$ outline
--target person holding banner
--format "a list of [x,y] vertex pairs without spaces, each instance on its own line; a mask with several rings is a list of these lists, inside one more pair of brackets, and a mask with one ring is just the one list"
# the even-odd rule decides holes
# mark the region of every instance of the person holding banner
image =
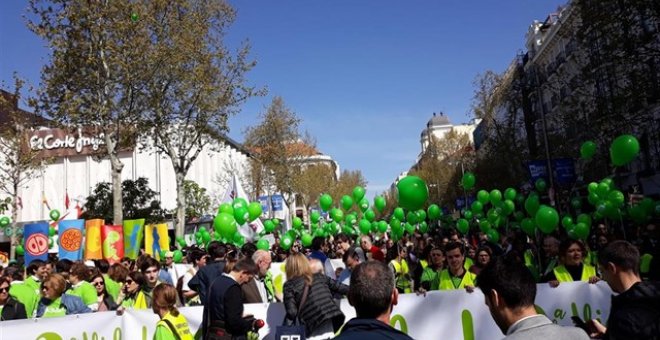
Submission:
[[66,283],[65,279],[60,274],[52,274],[43,281],[41,289],[42,293],[42,297],[37,308],[36,317],[42,317],[47,318],[67,315],[87,313],[91,313],[93,311],[84,304],[80,298],[72,295],[64,294]]
[[474,288],[476,277],[476,275],[466,270],[464,265],[465,259],[464,252],[464,248],[462,244],[458,242],[450,242],[445,249],[445,253],[448,264],[448,269],[444,269],[440,274],[439,281],[439,290],[445,290],[464,289],[468,292],[472,292]]
[[400,294],[401,293],[411,293],[413,289],[412,284],[412,279],[408,263],[406,259],[408,252],[407,248],[401,243],[397,241],[388,251],[388,258],[390,258],[389,265],[395,276],[396,286]]
[[118,306],[115,302],[112,296],[108,293],[105,280],[101,274],[97,274],[91,278],[91,283],[96,290],[97,296],[97,304],[98,306],[97,311],[107,311],[116,310]]
[[583,242],[578,240],[569,239],[562,242],[559,248],[560,260],[562,264],[554,268],[554,270],[548,274],[547,281],[551,287],[556,287],[562,282],[586,281],[593,284],[599,281],[595,267],[588,264],[584,263],[584,257],[587,251]]
[[428,259],[428,263],[427,267],[423,269],[420,280],[420,286],[418,290],[420,294],[424,294],[426,291],[435,290],[439,290],[440,280],[439,281],[440,275],[444,269],[445,257],[444,251],[440,248],[433,248],[429,253]]
[[506,340],[541,339],[588,340],[589,337],[584,330],[574,327],[563,327],[555,324],[544,315],[537,313],[534,303],[536,296],[536,282],[532,274],[522,262],[512,257],[498,257],[490,262],[481,272],[477,280],[477,285],[483,292],[485,299],[485,303],[488,307],[493,319],[503,333]]
[[124,284],[116,302],[120,307],[118,307],[118,314],[122,314],[125,309],[131,309],[134,307],[137,296],[140,291],[140,287],[144,284],[144,277],[141,272],[134,272],[129,273],[125,279]]
[[177,302],[177,293],[175,288],[171,285],[165,283],[154,287],[153,292],[152,309],[160,318],[157,324],[155,333],[152,340],[193,340],[193,336],[191,332],[186,318],[179,312],[175,306]]

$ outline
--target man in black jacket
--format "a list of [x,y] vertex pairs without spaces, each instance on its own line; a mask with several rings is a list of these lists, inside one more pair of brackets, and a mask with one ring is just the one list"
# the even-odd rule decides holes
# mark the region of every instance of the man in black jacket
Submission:
[[396,339],[408,340],[412,338],[406,334],[390,326],[390,317],[393,307],[398,301],[398,292],[396,288],[393,273],[385,264],[373,260],[362,263],[356,267],[351,276],[348,297],[350,304],[355,308],[357,317],[349,321],[343,328],[340,335],[334,339],[348,340],[355,339],[361,340]]
[[603,336],[604,339],[660,339],[660,283],[656,282],[641,281],[639,272],[640,256],[637,248],[627,241],[614,241],[598,252],[598,260],[603,278],[618,295],[612,297],[611,309],[607,328],[594,319],[589,322],[592,329],[591,337],[598,337]]
[[255,319],[252,317],[243,317],[243,311],[244,311],[240,284],[241,285],[249,281],[256,275],[258,270],[256,264],[249,258],[245,258],[238,261],[229,274],[223,274],[211,283],[210,294],[208,297],[208,303],[204,303],[203,320],[203,329],[204,339],[212,340],[217,339],[242,339],[246,337],[248,332],[255,328]]
[[197,272],[193,278],[189,281],[188,286],[191,289],[199,293],[200,300],[203,305],[206,305],[207,301],[207,296],[208,290],[212,282],[224,272],[225,263],[225,258],[227,251],[227,247],[219,242],[217,241],[211,241],[207,247],[209,255],[213,260],[213,262],[208,263]]

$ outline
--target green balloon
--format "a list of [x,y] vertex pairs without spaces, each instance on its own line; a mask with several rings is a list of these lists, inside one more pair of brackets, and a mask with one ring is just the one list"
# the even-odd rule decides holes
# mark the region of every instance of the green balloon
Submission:
[[597,194],[599,198],[607,198],[609,193],[611,189],[609,184],[605,182],[600,182],[602,183],[599,183],[597,188],[596,190],[596,194]]
[[507,199],[503,201],[502,206],[503,213],[507,216],[511,214],[515,211],[515,204],[512,200],[508,199]]
[[546,234],[553,232],[556,228],[559,222],[559,216],[557,212],[554,208],[546,206],[541,206],[538,210],[535,217],[535,221],[541,231]]
[[562,226],[564,226],[564,228],[568,230],[569,228],[573,226],[574,223],[572,218],[569,216],[564,216],[562,219]]
[[294,229],[301,229],[303,225],[302,219],[301,219],[298,217],[294,217],[292,220],[292,225]]
[[173,259],[175,263],[181,263],[181,262],[183,258],[183,254],[181,250],[177,249],[178,250],[174,250],[173,255]]
[[234,213],[234,210],[231,204],[229,203],[224,203],[220,205],[218,209],[218,214],[221,213],[227,213],[231,215],[235,214]]
[[404,228],[407,233],[412,235],[413,234],[415,230],[415,226],[407,222],[406,224],[405,222]]
[[52,221],[58,221],[60,217],[60,213],[59,210],[55,209],[54,209],[50,211],[49,216]]
[[490,222],[487,220],[481,220],[479,223],[479,227],[482,232],[486,233],[490,230],[492,229],[491,226]]
[[418,218],[416,213],[412,211],[409,211],[406,217],[406,221],[412,224],[416,224],[418,222]]
[[494,229],[489,229],[486,233],[487,236],[490,241],[494,243],[498,243],[500,239],[500,236],[498,231]]
[[429,228],[428,224],[424,221],[419,224],[419,231],[424,234],[428,232]]
[[636,158],[640,151],[640,145],[638,141],[634,136],[630,135],[621,135],[615,139],[612,143],[610,147],[610,156],[612,163],[616,166],[622,166],[628,164]]
[[442,214],[442,212],[438,205],[434,204],[432,204],[428,207],[427,212],[427,214],[430,220],[435,220],[439,219]]
[[233,242],[235,245],[240,247],[244,245],[245,243],[245,239],[243,235],[239,232],[236,232],[233,237]]
[[489,202],[490,198],[490,197],[489,193],[485,190],[481,190],[477,192],[477,201],[478,201],[483,204],[487,204]]
[[396,207],[393,212],[393,216],[400,220],[400,221],[405,219],[405,215],[404,210],[400,207]]
[[202,240],[204,244],[206,244],[211,241],[211,236],[208,231],[204,231],[206,232],[202,232]]
[[378,231],[381,233],[385,233],[387,231],[388,225],[386,221],[379,221],[378,224]]
[[367,220],[371,222],[375,220],[376,215],[374,211],[372,210],[367,210],[364,214],[364,216]]
[[237,230],[237,226],[235,218],[231,215],[226,213],[219,213],[214,219],[214,225],[215,231],[223,237],[228,238],[234,237],[233,236]]
[[457,228],[460,233],[464,235],[469,231],[469,223],[467,220],[463,219],[459,219],[457,222]]
[[501,202],[502,198],[502,194],[500,191],[500,190],[495,189],[491,191],[489,195],[490,201],[493,205],[496,205]]
[[547,188],[547,184],[545,180],[542,178],[540,178],[536,180],[535,184],[535,188],[540,192],[545,192]]
[[421,209],[416,212],[417,218],[418,221],[421,222],[426,220],[427,216],[426,212],[422,209]]
[[344,223],[349,226],[353,226],[356,222],[357,224],[357,218],[356,214],[352,213],[345,215]]
[[273,223],[276,227],[279,226],[279,225],[281,221],[277,218],[273,218],[272,221]]
[[476,182],[476,177],[470,172],[465,172],[462,178],[462,184],[465,190],[469,190],[473,188]]
[[425,203],[428,198],[428,189],[426,183],[420,178],[416,176],[407,176],[401,179],[397,185],[398,193],[398,201],[400,206],[409,210],[416,210],[421,208]]
[[19,244],[20,245],[17,245],[15,249],[15,253],[20,256],[24,255],[24,250],[23,246]]
[[310,215],[311,222],[314,223],[318,223],[320,219],[321,214],[317,211],[312,211]]
[[232,205],[233,208],[236,209],[239,207],[243,208],[247,210],[248,204],[247,200],[243,199],[245,198],[234,198]]
[[305,247],[309,247],[312,245],[313,237],[313,236],[308,233],[303,233],[302,237],[301,238],[302,245]]
[[5,216],[1,216],[3,217],[0,217],[0,228],[4,228],[10,225],[11,221],[9,217]]
[[598,189],[598,183],[594,182],[590,182],[587,186],[588,192],[591,193],[596,193],[597,187]]
[[392,229],[400,228],[401,226],[401,220],[395,217],[392,217],[389,224]]
[[380,196],[376,196],[374,200],[374,205],[378,212],[382,212],[386,205],[386,201],[384,197]]
[[275,224],[271,221],[273,220],[266,220],[263,222],[264,226],[264,230],[268,233],[272,233],[275,229]]
[[262,238],[258,241],[257,242],[256,247],[257,245],[257,249],[267,251],[270,249],[270,245],[268,241],[268,240]]
[[613,190],[608,193],[608,194],[607,198],[609,202],[611,202],[614,207],[619,208],[623,206],[625,202],[625,197],[623,193],[621,191],[617,190]]
[[573,229],[574,230],[572,230],[576,237],[583,240],[586,240],[589,235],[590,231],[590,227],[583,223],[577,223]]
[[246,222],[249,218],[249,213],[247,207],[241,206],[243,205],[238,205],[234,207],[234,217],[238,225],[242,225],[246,223]]
[[525,201],[524,207],[527,212],[530,216],[535,216],[538,210],[539,210],[540,204],[539,197],[536,195],[530,195]]
[[369,203],[368,199],[364,198],[362,198],[359,202],[359,207],[362,212],[365,212],[369,207]]
[[356,202],[357,202],[361,201],[364,198],[365,194],[365,190],[364,188],[360,186],[356,186],[353,190],[352,195]]
[[132,22],[137,22],[139,19],[139,14],[135,12],[133,12],[130,17]]
[[56,235],[57,232],[53,226],[49,226],[49,236],[51,237],[55,235]]
[[467,219],[469,220],[473,218],[473,213],[469,210],[464,210],[463,212],[463,216]]
[[478,201],[474,201],[471,205],[471,211],[475,214],[483,211],[483,203],[477,200]]
[[597,147],[597,145],[592,141],[585,141],[581,146],[580,150],[581,158],[587,160],[592,159],[595,154]]
[[524,218],[521,223],[521,227],[524,232],[528,235],[530,235],[530,236],[535,234],[535,226],[534,221],[530,218]]
[[338,223],[342,221],[344,217],[344,214],[342,210],[336,208],[331,210],[331,216],[332,220]]
[[515,200],[517,193],[515,189],[511,188],[507,188],[504,193],[505,200],[506,199],[511,200],[511,201]]
[[592,221],[591,217],[587,214],[579,214],[577,218],[577,223],[584,223],[587,227],[591,227],[592,223]]
[[359,229],[361,233],[365,235],[368,234],[371,230],[371,224],[368,220],[364,219],[361,219],[359,223]]
[[328,194],[324,194],[320,197],[319,202],[320,205],[322,210],[326,212],[331,208],[333,202],[332,197]]
[[342,195],[341,202],[342,208],[347,211],[350,210],[353,205],[353,200],[350,196],[346,195],[344,195],[343,197]]
[[293,239],[288,235],[284,235],[280,240],[280,246],[283,250],[288,251],[291,247],[293,243]]
[[258,202],[252,202],[248,205],[249,221],[251,222],[255,220],[261,216],[262,214],[262,207],[260,203]]

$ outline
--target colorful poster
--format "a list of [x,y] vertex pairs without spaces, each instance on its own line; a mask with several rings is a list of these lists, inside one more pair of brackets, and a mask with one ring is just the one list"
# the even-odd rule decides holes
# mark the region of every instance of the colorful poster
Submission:
[[102,240],[103,258],[107,260],[111,264],[118,262],[124,257],[124,247],[123,226],[119,225],[104,225],[102,228]]
[[139,255],[144,234],[144,219],[137,219],[135,220],[127,220],[123,221],[124,243],[124,252],[125,256],[135,260]]
[[81,219],[75,220],[63,220],[58,223],[58,233],[59,237],[58,241],[59,249],[59,259],[68,259],[72,261],[77,261],[82,259],[82,255],[83,229],[85,221]]
[[49,239],[48,240],[49,228],[49,224],[45,222],[25,224],[23,236],[24,238],[24,249],[25,265],[28,266],[32,261],[37,259],[45,261],[48,259]]
[[168,229],[167,224],[163,223],[162,224],[152,225],[147,225],[145,232],[145,252],[160,261],[160,251],[169,251],[169,240]]
[[104,219],[95,219],[91,220],[87,220],[85,223],[85,229],[86,231],[84,256],[85,260],[90,260],[103,259],[102,247],[101,232],[101,228],[104,223]]

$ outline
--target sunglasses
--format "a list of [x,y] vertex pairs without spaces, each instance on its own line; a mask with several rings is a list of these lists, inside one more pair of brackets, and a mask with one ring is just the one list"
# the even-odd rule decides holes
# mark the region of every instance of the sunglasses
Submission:
[[9,287],[4,287],[0,288],[0,293],[8,293],[9,291]]
[[98,282],[93,282],[93,285],[96,286],[100,286],[104,285],[104,282],[102,282],[96,281]]
[[133,283],[135,281],[131,280],[127,280],[126,279],[125,284],[129,285]]

